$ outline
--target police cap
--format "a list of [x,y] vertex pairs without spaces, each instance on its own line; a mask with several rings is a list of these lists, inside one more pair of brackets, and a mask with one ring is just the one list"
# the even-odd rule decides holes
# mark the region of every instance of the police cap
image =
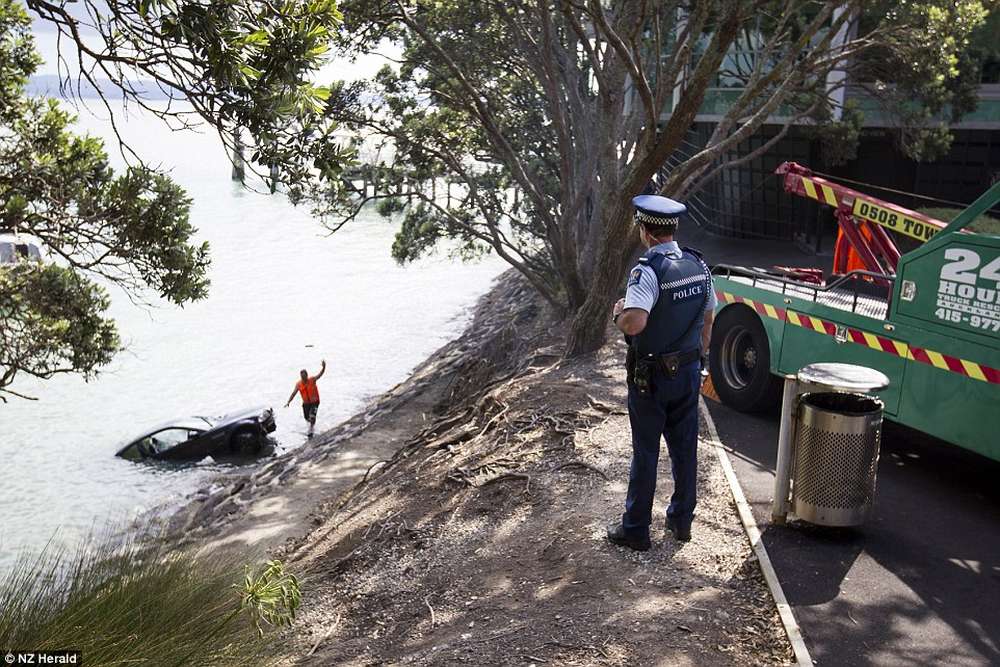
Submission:
[[640,195],[633,198],[632,202],[635,208],[635,222],[658,227],[669,227],[676,228],[680,218],[688,212],[686,206],[680,202],[658,195]]

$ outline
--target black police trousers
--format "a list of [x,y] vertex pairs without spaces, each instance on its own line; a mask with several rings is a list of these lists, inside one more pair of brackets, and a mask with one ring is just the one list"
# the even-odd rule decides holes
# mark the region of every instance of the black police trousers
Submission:
[[641,396],[631,384],[628,393],[628,406],[632,435],[633,454],[622,525],[628,535],[641,538],[649,535],[661,437],[665,439],[671,461],[674,489],[666,514],[682,529],[691,526],[696,502],[698,407],[701,379],[698,362],[694,361],[679,368],[675,376],[671,378],[659,367],[652,372],[652,390],[648,396]]

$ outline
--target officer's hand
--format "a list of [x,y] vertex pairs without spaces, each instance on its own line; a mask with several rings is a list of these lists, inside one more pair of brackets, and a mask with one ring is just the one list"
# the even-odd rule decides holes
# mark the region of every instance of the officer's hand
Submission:
[[621,297],[615,304],[613,308],[613,317],[617,317],[619,315],[623,312],[624,308],[625,299]]

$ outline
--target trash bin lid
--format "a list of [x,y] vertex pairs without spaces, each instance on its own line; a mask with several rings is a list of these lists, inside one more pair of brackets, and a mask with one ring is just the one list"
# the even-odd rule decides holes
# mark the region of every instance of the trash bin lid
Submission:
[[817,363],[808,365],[799,370],[797,377],[798,382],[808,383],[832,390],[865,393],[881,390],[889,386],[890,382],[888,377],[879,371],[870,368],[852,364],[829,362],[831,363]]

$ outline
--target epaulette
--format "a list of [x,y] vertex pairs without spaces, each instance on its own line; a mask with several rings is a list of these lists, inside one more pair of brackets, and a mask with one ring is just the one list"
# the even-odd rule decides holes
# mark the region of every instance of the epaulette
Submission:
[[694,255],[699,259],[703,259],[703,254],[700,250],[685,246],[680,248],[684,252],[688,252]]
[[653,270],[659,276],[663,262],[667,259],[665,255],[657,252],[648,252],[648,253],[639,258],[639,262]]

